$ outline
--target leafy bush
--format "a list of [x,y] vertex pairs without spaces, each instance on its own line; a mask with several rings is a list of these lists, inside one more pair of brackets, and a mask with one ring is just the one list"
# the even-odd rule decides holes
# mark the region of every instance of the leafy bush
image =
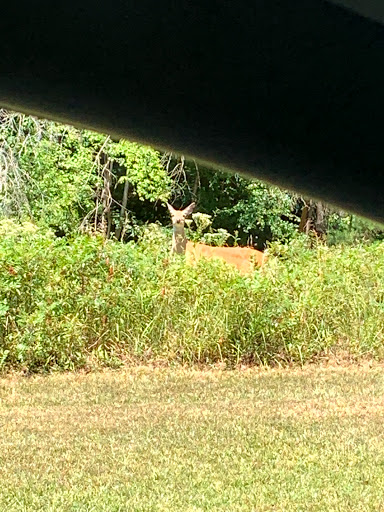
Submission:
[[[215,232],[220,228],[225,228],[231,236],[235,238],[239,245],[255,245],[260,249],[264,247],[268,241],[289,240],[296,236],[301,214],[295,210],[297,199],[289,192],[256,180],[250,180],[239,175],[218,170],[209,169],[201,165],[197,167],[195,163],[186,161],[184,168],[184,173],[187,184],[185,188],[186,197],[183,204],[193,200],[197,202],[199,212],[212,215],[212,228]],[[177,199],[182,195],[180,190],[175,199]],[[194,193],[190,194],[191,189]]]
[[171,180],[161,162],[161,154],[154,149],[124,140],[114,141],[109,136],[10,112],[0,109],[0,215],[9,217],[28,218],[52,228],[59,233],[67,235],[77,231],[80,226],[99,231],[103,227],[106,234],[118,233],[120,239],[124,233],[134,237],[134,227],[143,219],[153,218],[154,203],[166,201],[171,192]]
[[347,245],[352,245],[358,243],[367,243],[379,240],[383,240],[384,236],[383,226],[372,221],[359,217],[355,215],[342,212],[332,212],[329,217],[328,222],[327,243],[330,245],[336,245],[340,244]]
[[[229,238],[234,238],[226,229],[220,228],[216,230],[212,229],[212,215],[197,212],[192,214],[192,219],[186,219],[187,230],[186,231],[188,239],[193,241],[215,246],[224,246]],[[194,229],[192,229],[192,224],[194,224]]]
[[338,249],[320,245],[311,251],[300,238],[287,245],[272,244],[267,264],[252,276],[244,277],[221,261],[201,261],[194,267],[186,266],[183,257],[169,258],[169,238],[159,226],[153,226],[144,231],[138,244],[122,244],[88,236],[57,239],[49,232],[26,225],[17,225],[9,222],[0,226],[0,368],[25,368],[31,371],[46,371],[52,369],[71,369],[103,364],[114,366],[127,361],[161,359],[169,361],[210,363],[224,361],[231,365],[244,361],[266,364],[302,363],[321,357],[346,353],[350,356],[383,358],[384,324],[384,244]]
[[353,357],[365,356],[382,358],[384,354],[383,348],[384,334],[383,328],[384,270],[383,260],[384,252],[384,244],[364,245],[345,248],[332,248],[320,244],[313,250],[306,249],[307,240],[303,239],[284,246],[279,245],[271,246],[276,255],[271,257],[269,263],[265,268],[264,277],[259,283],[259,290],[263,299],[260,328],[268,346],[267,361],[270,356],[304,362],[316,356],[326,355],[330,353],[336,355],[345,353]]

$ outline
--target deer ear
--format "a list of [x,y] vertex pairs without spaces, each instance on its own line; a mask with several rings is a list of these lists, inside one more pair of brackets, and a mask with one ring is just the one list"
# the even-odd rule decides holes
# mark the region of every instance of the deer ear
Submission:
[[175,210],[168,202],[167,205],[168,209],[171,214],[172,215],[175,211]]
[[186,217],[192,213],[196,205],[195,201],[194,203],[193,201],[190,205],[183,210],[183,216]]

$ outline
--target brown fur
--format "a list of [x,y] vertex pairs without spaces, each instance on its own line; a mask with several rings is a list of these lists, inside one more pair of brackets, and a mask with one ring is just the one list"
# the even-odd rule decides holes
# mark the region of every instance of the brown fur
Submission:
[[234,266],[243,274],[251,273],[257,266],[262,266],[265,261],[265,257],[264,253],[255,249],[248,247],[214,247],[199,243],[187,242],[186,247],[186,257],[187,263],[193,264],[201,258],[212,259],[216,258],[221,259]]

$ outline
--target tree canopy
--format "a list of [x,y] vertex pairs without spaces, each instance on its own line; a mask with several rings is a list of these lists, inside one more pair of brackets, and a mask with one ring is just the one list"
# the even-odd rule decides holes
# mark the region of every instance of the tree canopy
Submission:
[[[142,225],[153,222],[169,225],[169,218],[165,205],[168,200],[178,207],[183,207],[193,201],[197,203],[196,211],[206,216],[195,216],[190,237],[202,239],[209,243],[246,244],[262,249],[271,241],[286,241],[295,237],[300,229],[304,231],[327,232],[329,243],[346,242],[359,238],[376,239],[383,235],[377,226],[325,206],[320,208],[314,202],[270,185],[219,169],[213,170],[183,156],[171,154],[125,140],[114,141],[109,136],[7,111],[0,109],[0,216],[29,219],[52,228],[59,235],[67,235],[80,229],[102,232],[105,236],[123,240],[135,239]],[[307,217],[302,216],[305,208]]]

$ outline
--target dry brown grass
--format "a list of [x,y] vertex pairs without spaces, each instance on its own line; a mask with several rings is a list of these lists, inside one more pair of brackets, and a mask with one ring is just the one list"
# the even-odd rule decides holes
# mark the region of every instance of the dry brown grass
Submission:
[[382,365],[355,367],[310,367],[292,370],[258,370],[247,368],[240,371],[134,368],[116,372],[61,374],[28,378],[13,375],[0,379],[0,479],[0,510],[88,511],[149,510],[216,511],[383,510],[382,490],[384,483],[384,374]]

